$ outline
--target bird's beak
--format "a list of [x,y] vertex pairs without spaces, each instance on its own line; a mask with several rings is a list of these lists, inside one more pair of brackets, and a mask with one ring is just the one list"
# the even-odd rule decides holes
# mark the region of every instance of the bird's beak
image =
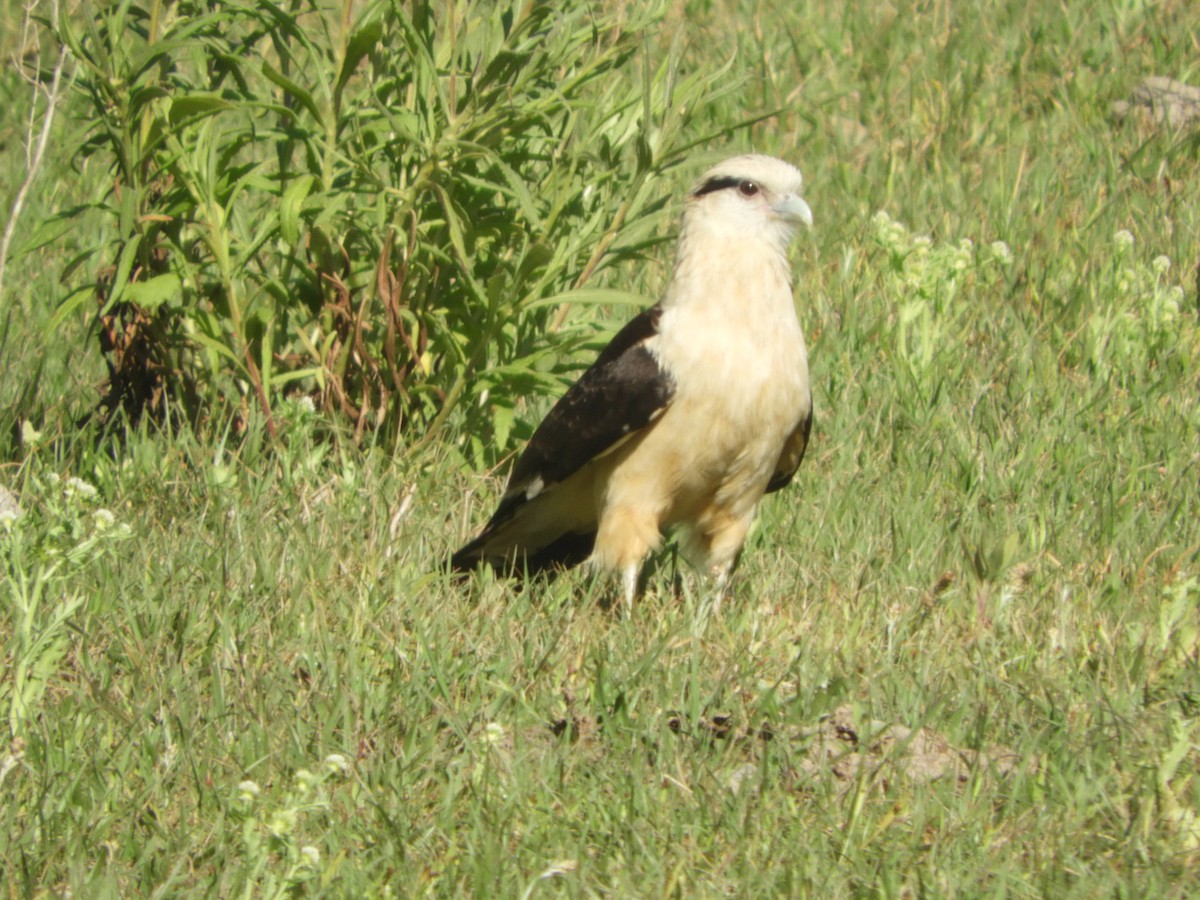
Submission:
[[786,194],[773,208],[775,213],[784,220],[792,224],[802,223],[807,226],[811,227],[813,222],[812,212],[809,206],[800,196],[793,194]]

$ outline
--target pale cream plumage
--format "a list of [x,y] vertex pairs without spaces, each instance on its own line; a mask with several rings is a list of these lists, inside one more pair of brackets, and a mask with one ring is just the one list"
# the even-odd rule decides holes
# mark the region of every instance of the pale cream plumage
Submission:
[[619,573],[626,605],[632,605],[641,563],[660,545],[663,529],[685,528],[684,554],[714,580],[718,602],[764,492],[785,486],[800,463],[806,447],[812,412],[805,340],[795,311],[787,250],[798,224],[811,224],[811,212],[800,195],[801,173],[781,160],[753,155],[730,158],[705,174],[688,198],[671,282],[661,302],[629,323],[545,419],[515,468],[503,501],[483,533],[453,556],[455,568],[470,568],[479,561],[535,569],[587,559],[594,568]]

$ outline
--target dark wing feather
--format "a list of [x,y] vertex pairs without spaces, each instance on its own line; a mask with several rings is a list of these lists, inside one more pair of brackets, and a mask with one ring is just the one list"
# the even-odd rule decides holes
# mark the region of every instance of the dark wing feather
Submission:
[[810,399],[808,411],[785,443],[778,462],[766,488],[766,493],[777,491],[785,487],[790,483],[799,467],[805,454],[811,431],[813,415],[810,394]]
[[[452,566],[458,570],[473,567],[494,531],[512,518],[518,509],[543,491],[565,479],[655,419],[668,405],[674,393],[673,379],[661,367],[645,343],[656,335],[661,309],[657,305],[639,314],[619,331],[594,362],[543,419],[512,471],[503,499],[481,534],[453,555]],[[577,563],[589,553],[594,534],[563,536],[563,540],[542,550],[547,562],[561,562],[560,557]],[[527,559],[531,569],[540,568],[540,556]]]
[[560,482],[630,434],[644,427],[665,408],[674,392],[673,382],[644,343],[656,334],[660,308],[656,306],[641,313],[621,329],[592,365],[554,406],[537,429],[513,470],[505,494],[505,502],[524,494],[540,478],[543,487]]

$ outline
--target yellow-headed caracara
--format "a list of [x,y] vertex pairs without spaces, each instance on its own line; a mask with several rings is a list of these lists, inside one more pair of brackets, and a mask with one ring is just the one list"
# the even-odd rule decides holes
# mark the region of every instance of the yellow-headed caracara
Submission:
[[453,555],[452,567],[466,571],[483,562],[514,573],[590,562],[595,568],[620,573],[626,607],[632,606],[642,562],[660,545],[664,528],[683,527],[687,559],[714,578],[718,604],[761,497],[788,484],[804,456],[811,425],[812,407],[805,340],[795,310],[787,249],[799,224],[811,225],[811,211],[801,196],[802,174],[787,162],[756,154],[729,159],[707,172],[687,198],[672,279],[661,301],[629,322],[549,412],[515,466],[499,507],[479,536]]

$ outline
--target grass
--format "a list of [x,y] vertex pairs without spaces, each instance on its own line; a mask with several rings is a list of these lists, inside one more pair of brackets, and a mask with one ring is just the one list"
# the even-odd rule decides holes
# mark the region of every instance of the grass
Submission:
[[[605,611],[607,586],[577,574],[522,590],[486,577],[457,585],[440,572],[447,552],[486,518],[504,476],[471,471],[468,433],[398,456],[326,437],[338,427],[295,403],[281,410],[277,447],[254,421],[245,433],[135,430],[118,446],[75,428],[101,372],[82,319],[48,330],[74,249],[58,244],[10,264],[1,328],[0,426],[40,430],[12,447],[0,475],[26,513],[3,532],[0,703],[9,730],[0,753],[0,860],[7,896],[540,895],[697,896],[1188,896],[1200,861],[1200,488],[1200,336],[1197,329],[1198,139],[1110,121],[1106,109],[1151,73],[1197,83],[1194,3],[990,4],[970,15],[947,4],[813,5],[785,12],[734,1],[692,5],[683,23],[689,67],[717,66],[736,43],[746,86],[703,113],[717,125],[751,109],[783,108],[737,145],[704,148],[711,158],[748,145],[798,162],[818,224],[795,252],[798,303],[810,340],[818,418],[809,456],[792,487],[765,502],[722,617],[698,631],[691,575],[666,554],[632,620]],[[80,179],[62,156],[48,160],[26,213],[30,224],[72,201]],[[920,729],[968,762],[917,764],[919,737],[888,741],[886,725]],[[652,297],[666,277],[665,247],[625,285]],[[3,118],[4,161],[19,169],[21,120]],[[821,722],[850,721],[827,758]]]

